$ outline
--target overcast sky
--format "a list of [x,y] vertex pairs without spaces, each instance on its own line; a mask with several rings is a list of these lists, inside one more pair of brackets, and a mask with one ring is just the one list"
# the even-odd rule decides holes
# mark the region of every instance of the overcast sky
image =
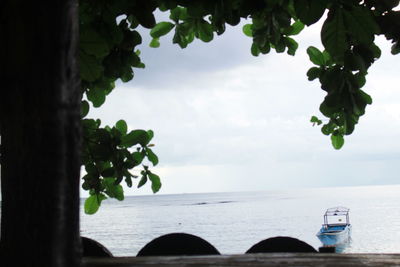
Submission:
[[[142,60],[146,65],[146,70],[135,70],[135,78],[127,84],[118,84],[116,89],[110,94],[102,107],[91,111],[88,117],[101,118],[104,124],[112,125],[121,118],[125,119],[131,129],[151,129],[155,132],[154,149],[160,160],[160,164],[151,170],[161,176],[163,186],[160,193],[175,193],[241,191],[280,189],[299,187],[312,187],[393,184],[399,184],[400,148],[400,115],[399,64],[398,57],[390,55],[390,44],[382,38],[378,40],[383,50],[381,59],[372,66],[367,77],[367,85],[362,89],[372,96],[374,103],[368,107],[352,135],[345,138],[345,146],[339,151],[332,149],[329,137],[323,135],[318,127],[313,127],[309,121],[312,115],[322,116],[319,112],[319,106],[325,95],[317,81],[309,82],[305,74],[312,65],[305,51],[311,45],[321,48],[318,25],[304,30],[296,39],[300,43],[295,58],[286,54],[272,53],[254,58],[250,52],[251,39],[243,35],[240,27],[228,28],[225,34],[218,36],[209,44],[197,40],[184,50],[173,44],[171,35],[161,38],[161,48],[148,48],[149,38],[140,46]],[[150,187],[138,189],[134,188],[125,191],[126,195],[146,194],[151,193]]]

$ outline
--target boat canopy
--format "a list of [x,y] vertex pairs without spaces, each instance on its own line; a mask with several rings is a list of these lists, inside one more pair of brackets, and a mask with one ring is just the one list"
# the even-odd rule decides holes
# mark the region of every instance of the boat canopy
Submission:
[[330,216],[344,215],[348,215],[349,211],[349,209],[345,207],[336,207],[332,208],[329,208],[325,213],[325,215]]
[[349,209],[345,207],[333,207],[335,208],[330,208],[325,212],[324,217],[324,224],[327,228],[327,226],[340,225],[345,225],[350,224],[349,219]]

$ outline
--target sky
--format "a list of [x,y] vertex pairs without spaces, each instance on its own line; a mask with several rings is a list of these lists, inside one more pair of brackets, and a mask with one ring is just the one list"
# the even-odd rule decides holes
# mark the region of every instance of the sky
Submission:
[[[155,134],[153,141],[155,145],[153,151],[158,155],[160,163],[151,170],[161,177],[162,186],[160,194],[205,192],[248,191],[319,187],[394,184],[399,184],[398,176],[400,165],[400,97],[398,72],[400,65],[398,57],[390,54],[390,43],[383,38],[377,39],[383,56],[371,67],[363,90],[372,96],[374,103],[366,108],[366,114],[362,116],[353,134],[346,137],[344,147],[340,150],[334,150],[330,143],[330,138],[322,134],[319,127],[313,127],[309,120],[312,115],[323,117],[319,112],[319,106],[325,95],[317,81],[309,82],[305,74],[312,65],[306,53],[307,46],[312,45],[322,49],[319,35],[320,25],[312,25],[294,38],[300,43],[295,57],[273,52],[255,57],[250,54],[251,39],[243,34],[240,26],[226,28],[226,32],[209,43],[196,40],[185,49],[172,44],[172,34],[161,37],[161,46],[156,49],[148,47],[150,40],[146,31],[142,31],[143,43],[140,47],[142,60],[146,65],[145,70],[135,70],[135,78],[127,83],[117,83],[117,87],[107,98],[105,104],[97,109],[92,108],[88,117],[100,118],[104,125],[113,125],[120,119],[125,119],[130,129],[152,129]],[[151,194],[150,184],[140,188],[125,188],[125,195]]]

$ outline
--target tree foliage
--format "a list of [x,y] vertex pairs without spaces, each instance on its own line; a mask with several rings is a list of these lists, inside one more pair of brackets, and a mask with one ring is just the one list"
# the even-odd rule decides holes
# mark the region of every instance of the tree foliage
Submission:
[[[383,35],[393,43],[392,54],[400,53],[400,12],[393,9],[399,5],[399,0],[252,0],[121,0],[117,1],[99,0],[80,0],[80,71],[82,82],[83,109],[82,113],[84,133],[83,164],[87,173],[84,178],[83,188],[90,191],[90,195],[85,204],[85,212],[90,213],[96,212],[102,200],[108,197],[123,200],[123,190],[120,184],[124,179],[128,186],[132,186],[132,178],[138,178],[129,171],[133,168],[142,165],[141,177],[138,183],[138,188],[150,180],[154,192],[158,191],[161,185],[159,177],[151,172],[143,162],[146,159],[154,165],[158,164],[158,159],[151,149],[152,131],[138,130],[128,131],[125,121],[119,120],[114,127],[101,127],[100,120],[86,118],[90,102],[93,107],[101,106],[109,93],[113,90],[117,79],[127,82],[134,77],[133,68],[144,68],[137,46],[142,43],[141,34],[137,31],[138,25],[151,30],[151,47],[160,47],[160,38],[173,31],[172,42],[184,48],[196,39],[206,42],[212,41],[215,36],[223,34],[227,25],[237,26],[243,18],[251,22],[243,26],[243,33],[253,39],[250,51],[253,56],[267,54],[272,50],[281,53],[285,52],[290,55],[295,55],[298,44],[293,37],[301,32],[305,26],[311,26],[327,14],[321,30],[321,41],[325,51],[310,46],[307,50],[310,60],[315,65],[306,72],[309,81],[318,80],[326,94],[320,106],[320,112],[328,119],[324,122],[314,116],[310,119],[313,124],[322,125],[321,130],[323,134],[330,136],[334,148],[339,149],[344,145],[344,136],[352,133],[361,116],[365,113],[366,106],[372,103],[371,97],[361,89],[365,84],[369,67],[380,57],[381,51],[374,41],[376,35]],[[156,22],[154,14],[157,9],[163,12],[170,12],[169,21]]]

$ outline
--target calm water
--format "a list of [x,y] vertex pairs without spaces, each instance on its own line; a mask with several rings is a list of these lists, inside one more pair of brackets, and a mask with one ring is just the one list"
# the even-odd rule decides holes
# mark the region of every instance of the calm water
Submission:
[[116,256],[134,256],[147,243],[158,236],[174,232],[184,232],[200,236],[212,244],[223,254],[242,254],[254,244],[269,237],[278,236],[290,236],[303,240],[317,249],[321,244],[315,235],[323,222],[323,214],[328,207],[343,206],[350,208],[350,219],[353,226],[352,241],[343,253],[387,253],[400,252],[400,186],[351,187],[257,192],[162,195],[128,197],[123,202],[115,201],[105,201],[97,214],[89,216],[82,213],[81,220],[82,235],[93,238],[106,246]]

